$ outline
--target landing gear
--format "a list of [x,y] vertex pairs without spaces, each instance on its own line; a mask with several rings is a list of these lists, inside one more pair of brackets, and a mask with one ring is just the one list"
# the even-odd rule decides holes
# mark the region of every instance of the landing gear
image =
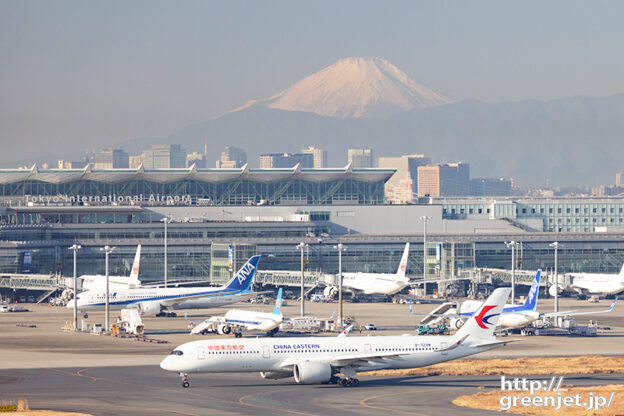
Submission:
[[343,379],[339,379],[339,383],[341,387],[357,387],[359,384],[359,380],[356,378],[347,378]]
[[242,333],[240,332],[236,332],[234,333],[235,337],[236,338],[240,338],[242,337]]
[[182,383],[182,387],[187,388],[191,385],[190,384],[188,380],[188,375],[185,373],[180,373],[180,376],[183,378]]
[[339,382],[340,378],[336,376],[331,376],[330,380],[329,381],[330,384],[337,384]]

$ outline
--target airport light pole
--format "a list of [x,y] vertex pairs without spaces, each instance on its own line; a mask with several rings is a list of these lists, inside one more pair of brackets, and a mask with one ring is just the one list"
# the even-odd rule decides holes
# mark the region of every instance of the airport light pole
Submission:
[[165,217],[160,220],[164,223],[164,287],[167,288],[167,267],[168,269],[167,260],[167,225],[170,220],[168,217]]
[[115,248],[107,245],[99,250],[105,251],[105,264],[106,286],[105,309],[105,332],[108,333],[110,329],[109,308],[109,255]]
[[426,249],[427,224],[432,218],[433,217],[424,215],[420,217],[420,219],[423,223],[424,228],[423,229],[423,272],[424,292],[424,296],[428,295],[427,294],[426,271],[427,266],[426,263],[427,256]]
[[305,297],[304,278],[304,249],[308,247],[308,245],[302,242],[295,247],[298,249],[300,249],[301,253],[301,296],[300,313],[302,317],[305,316],[305,302],[304,295]]
[[77,331],[78,328],[77,323],[77,276],[77,252],[81,247],[80,245],[74,244],[67,249],[73,250],[73,295],[74,299],[73,300],[74,304],[73,311],[73,331]]
[[343,327],[343,320],[342,297],[342,285],[343,281],[342,268],[342,251],[346,251],[346,247],[341,243],[333,247],[338,250],[338,256],[339,266],[338,264],[339,272],[339,298],[338,317],[338,321],[339,327]]
[[516,264],[515,257],[515,248],[519,243],[515,241],[508,241],[510,242],[505,242],[505,243],[507,247],[511,247],[512,253],[512,261],[511,268],[512,266],[511,287],[512,291],[511,292],[511,303],[515,305],[515,268]]
[[[554,270],[555,278],[555,313],[558,312],[559,307],[558,302],[558,286],[559,282],[558,275],[558,250],[559,244],[558,242],[554,242],[550,244],[549,245],[549,246],[554,248],[554,258],[555,266]],[[560,318],[556,317],[557,324],[559,323],[559,319]]]

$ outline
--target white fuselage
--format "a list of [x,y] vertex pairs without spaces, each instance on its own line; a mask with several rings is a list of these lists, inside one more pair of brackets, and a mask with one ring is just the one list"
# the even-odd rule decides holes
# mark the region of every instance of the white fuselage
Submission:
[[223,316],[213,316],[197,325],[192,329],[191,334],[199,334],[205,331],[212,331],[222,333],[219,329],[224,327],[241,328],[248,331],[259,331],[268,332],[278,327],[283,320],[282,316],[278,314],[240,310],[230,310]]
[[471,347],[469,343],[447,351],[440,351],[452,343],[450,336],[421,336],[407,335],[400,336],[314,337],[286,338],[257,338],[206,340],[192,342],[181,345],[174,350],[180,352],[167,356],[161,363],[161,367],[166,370],[186,373],[197,372],[292,372],[292,365],[304,361],[329,362],[363,354],[386,354],[396,352],[399,357],[367,361],[352,366],[355,371],[362,371],[382,369],[414,368],[456,359],[495,348],[493,346]]
[[[79,285],[79,290],[85,291],[94,290],[105,290],[106,284],[106,276],[100,275],[85,275],[78,277]],[[140,287],[141,285],[140,280],[132,280],[126,276],[109,276],[109,289],[112,290],[126,289]]]
[[[226,293],[222,290],[216,290],[213,288],[138,288],[134,289],[109,289],[109,309],[114,310],[133,307],[139,303],[152,302],[160,302],[167,307],[173,309],[196,309],[216,307],[233,303],[249,298],[252,295],[241,293]],[[78,296],[78,308],[81,310],[102,310],[105,308],[106,296],[106,290],[91,290],[93,291],[84,292]],[[203,293],[205,296],[184,300],[179,303],[169,306],[166,304],[175,301],[176,297],[182,297],[188,295],[202,295]]]
[[388,295],[392,295],[399,292],[409,285],[408,279],[400,278],[395,274],[367,273],[357,273],[343,273],[343,288],[352,289],[368,295],[377,294]]
[[617,294],[624,291],[624,278],[620,275],[606,274],[580,273],[578,274],[571,274],[572,278],[572,289],[582,293],[593,294],[602,294],[604,295]]

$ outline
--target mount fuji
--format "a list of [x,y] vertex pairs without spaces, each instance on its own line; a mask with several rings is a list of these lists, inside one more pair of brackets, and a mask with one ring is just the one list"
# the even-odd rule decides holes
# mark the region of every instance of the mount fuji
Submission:
[[254,106],[261,106],[278,110],[310,112],[323,116],[349,118],[384,117],[413,109],[447,104],[453,101],[435,92],[410,78],[409,76],[386,60],[379,58],[370,58],[352,57],[343,59],[307,77],[288,88],[266,99],[250,101],[232,112],[236,112]]
[[524,100],[515,102],[487,103],[476,100],[454,101],[419,84],[389,62],[379,58],[347,58],[305,78],[288,88],[266,99],[252,101],[219,117],[186,127],[166,137],[125,142],[117,145],[135,155],[152,144],[163,143],[180,144],[189,151],[202,151],[207,140],[209,160],[217,160],[226,144],[246,149],[251,168],[258,166],[258,155],[266,153],[297,152],[311,145],[327,150],[329,166],[346,166],[347,147],[372,147],[376,156],[394,156],[413,153],[424,153],[435,161],[462,161],[470,163],[472,177],[514,177],[514,181],[521,186],[570,185],[612,184],[615,173],[623,170],[621,156],[624,133],[624,94],[598,98],[590,97],[571,97],[548,101]]

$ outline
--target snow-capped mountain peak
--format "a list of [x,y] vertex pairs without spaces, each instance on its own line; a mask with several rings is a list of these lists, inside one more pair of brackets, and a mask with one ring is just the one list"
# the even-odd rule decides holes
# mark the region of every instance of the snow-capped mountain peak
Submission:
[[369,58],[354,57],[342,59],[330,66],[303,79],[290,87],[267,99],[249,102],[233,111],[237,111],[255,105],[259,105],[280,110],[312,112],[320,115],[345,118],[376,117],[406,111],[420,107],[435,106],[452,102],[449,98],[443,96],[418,83],[391,63],[381,58]]

